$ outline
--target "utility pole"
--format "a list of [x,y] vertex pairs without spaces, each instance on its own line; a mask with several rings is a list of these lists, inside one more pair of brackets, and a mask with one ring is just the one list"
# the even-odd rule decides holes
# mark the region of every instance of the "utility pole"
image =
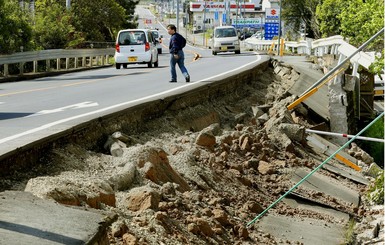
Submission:
[[178,32],[179,30],[179,1],[181,0],[176,0],[177,2],[176,6],[177,4],[176,17],[176,27]]
[[238,36],[238,14],[239,4],[239,0],[237,0],[236,9],[236,15],[235,26],[237,34]]
[[279,3],[279,21],[278,36],[278,47],[277,52],[278,50],[278,56],[280,56],[280,49],[281,33],[281,18],[282,4],[282,0],[280,0]]
[[263,26],[263,16],[264,15],[260,14],[260,26],[261,40],[262,38],[263,34],[262,36],[263,31],[262,26],[263,28],[262,24]]
[[204,5],[203,12],[204,10],[203,17],[203,26],[202,31],[203,33],[202,38],[203,36],[202,45],[205,46],[205,30],[206,14],[206,6],[207,8],[206,3],[206,1],[204,1]]

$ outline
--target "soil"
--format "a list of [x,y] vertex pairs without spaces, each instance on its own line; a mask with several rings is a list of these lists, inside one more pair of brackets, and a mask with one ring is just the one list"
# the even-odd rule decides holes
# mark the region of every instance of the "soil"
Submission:
[[[314,153],[303,140],[291,139],[289,144],[282,139],[274,139],[273,129],[288,120],[307,127],[319,123],[307,118],[305,108],[301,107],[289,114],[284,108],[294,99],[286,92],[291,82],[284,82],[274,74],[272,67],[263,73],[252,86],[244,88],[249,92],[249,96],[237,100],[231,95],[213,103],[205,102],[199,106],[176,112],[168,112],[162,117],[145,123],[143,132],[128,135],[129,140],[125,142],[115,140],[118,146],[117,156],[112,156],[108,148],[104,150],[86,149],[78,145],[69,145],[52,151],[35,167],[29,172],[17,173],[0,181],[1,189],[24,190],[29,191],[42,198],[53,199],[63,204],[90,207],[109,211],[118,214],[118,219],[111,227],[109,238],[111,244],[301,244],[301,241],[282,239],[261,231],[255,225],[245,226],[293,185],[289,180],[294,168],[301,167],[311,169],[315,168]],[[291,207],[283,202],[279,202],[269,213],[301,218],[310,218],[336,224],[342,221],[334,217],[314,211]],[[365,213],[365,206],[353,209],[350,205],[331,198],[320,193],[310,193],[329,205],[353,214],[359,220]],[[351,182],[346,179],[334,176],[343,185],[349,186],[359,193],[365,191],[365,186]],[[203,126],[186,130],[185,124],[190,121]],[[258,112],[262,110],[262,115],[257,115],[253,107],[258,107]],[[321,169],[322,174],[333,176],[333,174]]]

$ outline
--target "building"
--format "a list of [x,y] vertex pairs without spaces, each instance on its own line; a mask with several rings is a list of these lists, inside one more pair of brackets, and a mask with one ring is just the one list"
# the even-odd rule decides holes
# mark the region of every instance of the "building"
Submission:
[[[243,1],[202,1],[190,2],[189,10],[189,14],[187,23],[191,23],[193,32],[202,32],[217,26],[228,25],[232,25],[241,31],[246,29],[255,32],[260,31],[261,33],[265,29],[266,19],[267,15],[271,16],[271,10],[274,9],[273,13],[279,13],[279,0],[253,0]],[[270,11],[268,14],[267,11]]]

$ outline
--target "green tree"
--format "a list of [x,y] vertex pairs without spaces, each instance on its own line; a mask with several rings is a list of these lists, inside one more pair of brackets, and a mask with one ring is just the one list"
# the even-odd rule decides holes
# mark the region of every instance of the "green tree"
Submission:
[[[355,46],[361,45],[382,28],[384,27],[384,0],[350,0],[346,2],[346,8],[343,8],[338,18],[340,18],[341,24],[341,35],[350,39],[350,43]],[[383,37],[382,39],[382,43],[380,39],[375,43],[371,45],[373,47],[377,46],[377,50],[383,47]]]
[[319,25],[318,21],[316,17],[316,10],[318,5],[320,1],[318,0],[282,0],[282,19],[289,25],[293,26],[295,30],[299,30],[301,25],[305,24],[306,28],[306,32],[308,37],[316,38],[320,38]]
[[327,37],[336,35],[340,35],[341,31],[341,25],[340,18],[338,17],[341,12],[344,8],[346,3],[346,0],[323,0],[322,4],[317,6],[316,13],[316,17],[320,24],[320,28],[321,36],[323,37]]
[[7,54],[15,52],[19,52],[22,46],[24,51],[29,50],[33,47],[32,38],[32,29],[29,23],[29,17],[28,10],[23,10],[20,6],[17,0],[0,0],[0,53]]
[[76,31],[72,23],[73,19],[72,13],[66,10],[65,6],[65,2],[61,1],[51,0],[37,0],[35,3],[34,31],[35,41],[38,48],[47,49],[51,49],[64,48],[68,47],[75,46],[79,43],[83,42],[82,34]]
[[[360,46],[382,28],[384,27],[384,0],[323,0],[323,3],[317,7],[317,18],[320,24],[320,30],[323,37],[335,35],[341,35],[349,39],[350,44],[354,46]],[[380,50],[383,45],[381,41],[378,41],[371,46]]]
[[[360,46],[369,39],[376,33],[384,27],[384,0],[324,0],[322,4],[317,7],[317,18],[320,24],[320,30],[323,37],[337,35],[341,35],[349,40],[349,43],[356,47]],[[370,66],[370,72],[380,74],[384,67],[384,40],[382,34],[382,38],[378,38],[368,45],[367,49],[376,51],[382,53],[381,57],[377,57],[375,63]]]
[[136,6],[139,2],[139,0],[135,1],[136,0],[116,0],[116,2],[122,6],[125,10],[125,20],[122,27],[124,29],[132,28],[136,28],[138,25],[137,20],[137,16],[133,15],[135,14],[135,8]]
[[74,17],[74,25],[77,30],[84,34],[84,38],[88,41],[109,41],[114,40],[116,32],[125,24],[126,10],[114,0],[77,0],[72,3],[71,7],[71,11]]

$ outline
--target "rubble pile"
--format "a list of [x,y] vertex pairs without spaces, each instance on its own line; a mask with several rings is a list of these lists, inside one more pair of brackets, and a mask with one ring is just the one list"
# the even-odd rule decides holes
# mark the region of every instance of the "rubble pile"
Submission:
[[[306,143],[304,128],[314,123],[306,117],[306,108],[300,106],[293,111],[287,111],[286,106],[294,100],[286,91],[298,76],[295,72],[281,67],[278,72],[285,76],[285,80],[275,75],[273,70],[257,79],[255,87],[249,88],[250,96],[230,103],[225,99],[214,104],[206,102],[196,111],[204,111],[203,115],[214,114],[212,121],[202,120],[191,115],[192,108],[166,115],[149,123],[146,127],[148,131],[135,134],[124,132],[116,134],[131,137],[130,143],[116,141],[106,143],[106,150],[113,145],[113,151],[97,152],[85,149],[76,145],[68,145],[61,149],[55,149],[50,158],[50,175],[31,178],[25,186],[25,190],[45,199],[52,199],[62,204],[88,207],[105,210],[118,214],[118,220],[111,226],[110,235],[110,244],[303,244],[300,237],[295,240],[279,238],[259,229],[258,224],[246,225],[292,186],[290,179],[294,169],[299,167],[310,169],[315,168],[314,154]],[[309,218],[330,223],[347,224],[349,220],[344,220],[312,210],[295,208],[280,201],[269,213],[297,217],[303,219]],[[359,219],[368,213],[363,206],[358,209],[337,199],[326,196],[322,193],[311,193],[323,201],[355,215]],[[339,177],[340,183],[361,192],[367,187]],[[183,126],[194,120],[201,122],[201,127],[187,129]],[[328,171],[320,169],[320,172],[329,175]]]

